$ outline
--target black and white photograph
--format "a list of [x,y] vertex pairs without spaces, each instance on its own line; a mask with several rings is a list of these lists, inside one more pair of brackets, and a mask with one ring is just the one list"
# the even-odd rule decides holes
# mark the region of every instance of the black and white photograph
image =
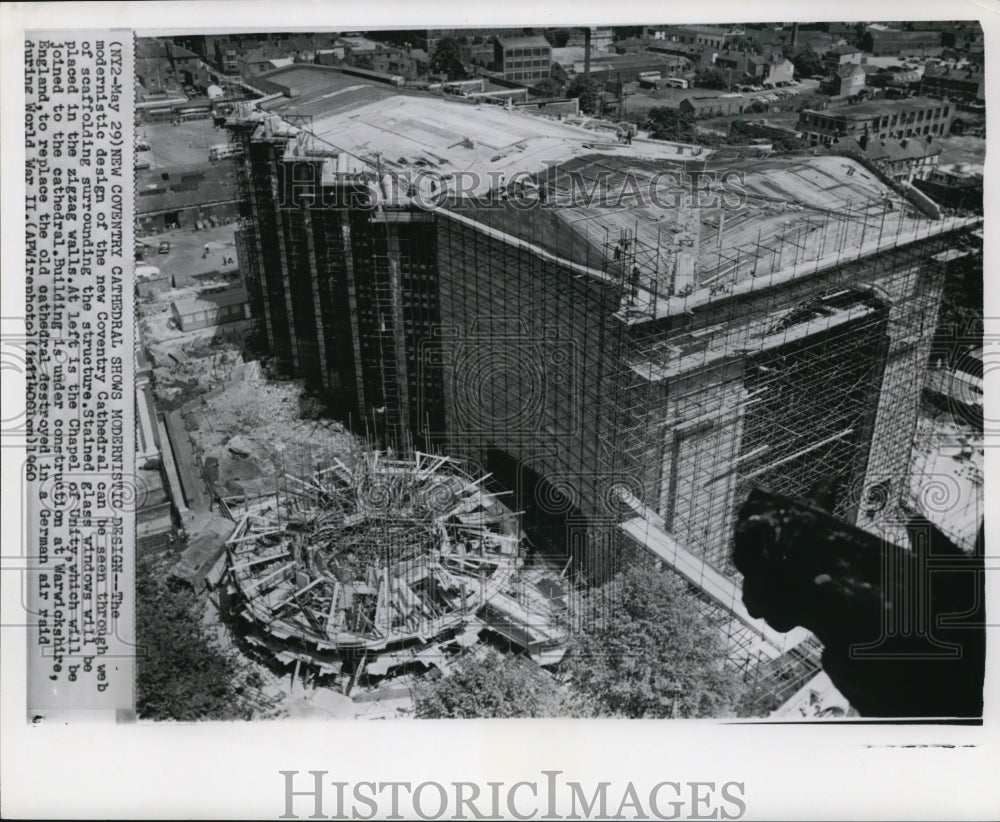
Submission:
[[[987,67],[996,28],[972,5],[872,3],[803,7],[736,5],[673,8],[571,9],[455,13],[456,3],[389,14],[337,4],[295,4],[177,3],[124,4],[79,26],[80,3],[40,25],[30,2],[5,17],[6,82],[4,144],[25,152],[5,161],[4,290],[4,527],[4,712],[34,746],[100,725],[116,760],[191,777],[192,795],[154,808],[143,775],[117,809],[109,786],[75,810],[68,796],[6,806],[16,815],[250,813],[248,782],[271,798],[251,811],[269,818],[578,819],[820,818],[833,814],[948,815],[917,800],[851,794],[781,806],[761,783],[770,757],[809,774],[811,751],[823,792],[843,773],[900,784],[970,762],[964,785],[997,750],[984,744],[996,705],[994,574],[987,473],[998,442],[987,377],[999,350],[988,276]],[[960,818],[990,818],[1000,805],[989,791],[953,802]]]
[[[471,717],[979,717],[985,652],[976,574],[983,509],[982,193],[985,117],[982,28],[975,22],[887,22],[247,33],[141,37],[136,40],[136,294],[140,475],[152,492],[137,515],[137,636],[150,652],[137,666],[137,715],[152,719]],[[914,598],[906,590],[943,560],[956,569]],[[938,614],[969,614],[939,627]]]

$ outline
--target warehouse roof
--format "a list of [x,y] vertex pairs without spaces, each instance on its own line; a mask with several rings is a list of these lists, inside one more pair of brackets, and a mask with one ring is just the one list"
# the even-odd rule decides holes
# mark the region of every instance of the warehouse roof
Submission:
[[869,28],[867,32],[875,42],[890,42],[894,41],[907,42],[939,42],[940,38],[940,31],[904,31],[898,30]]
[[873,160],[883,161],[897,161],[911,159],[919,159],[940,154],[942,149],[939,143],[916,138],[910,138],[901,140],[870,140],[864,151],[867,157]]
[[518,48],[541,48],[552,49],[549,43],[542,35],[529,35],[531,36],[508,37],[498,37],[497,40],[504,50]]
[[196,296],[177,299],[172,303],[176,311],[183,316],[200,311],[210,311],[229,306],[242,304],[248,302],[248,291],[242,286],[215,293],[201,293]]
[[170,210],[179,210],[204,204],[231,201],[237,198],[235,172],[231,163],[219,162],[177,166],[167,169],[144,169],[136,171],[136,210],[140,215]]

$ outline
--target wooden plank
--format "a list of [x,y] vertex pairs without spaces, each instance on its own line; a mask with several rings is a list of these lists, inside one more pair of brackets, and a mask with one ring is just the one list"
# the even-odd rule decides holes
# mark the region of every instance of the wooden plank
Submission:
[[237,544],[285,532],[285,528],[281,528],[271,529],[256,533],[248,533],[240,537],[229,539],[226,544],[231,545]]
[[390,591],[389,586],[388,571],[386,568],[383,580],[379,586],[377,597],[375,619],[375,625],[381,630],[387,630],[389,622],[388,618],[390,611],[388,600]]
[[258,589],[267,582],[285,572],[295,564],[294,561],[285,564],[279,568],[274,570],[266,576],[254,581],[250,587],[257,591]]
[[272,560],[292,556],[289,550],[280,552],[261,557],[255,559],[242,561],[231,566],[233,571],[264,563]]
[[340,617],[341,613],[338,609],[338,603],[340,599],[342,587],[339,581],[334,583],[334,590],[332,596],[331,604],[326,623],[326,632],[328,636],[332,635],[341,621]]
[[289,596],[277,605],[273,610],[277,610],[289,604],[302,594],[310,590],[322,582],[326,581],[324,577],[320,577],[294,592]]
[[238,523],[226,544],[231,544],[235,538],[242,534],[248,526],[248,521],[250,517],[250,513],[244,515],[240,522]]

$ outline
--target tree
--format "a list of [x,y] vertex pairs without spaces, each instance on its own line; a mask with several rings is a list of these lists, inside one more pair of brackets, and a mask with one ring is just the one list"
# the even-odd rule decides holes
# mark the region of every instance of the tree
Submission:
[[616,41],[634,38],[641,38],[644,33],[644,26],[620,26],[618,27],[612,27],[612,32],[613,40]]
[[583,713],[582,702],[577,705],[571,695],[565,693],[550,675],[531,662],[520,657],[503,655],[492,651],[482,660],[467,655],[456,662],[450,675],[437,679],[419,681],[414,688],[415,715],[420,718],[492,718],[547,717]]
[[794,66],[794,74],[800,77],[808,77],[816,75],[825,75],[827,70],[823,63],[821,58],[813,51],[807,49],[791,58]]
[[547,97],[560,97],[563,93],[563,84],[552,78],[547,78],[540,81],[534,85],[532,90],[538,94]]
[[649,110],[647,117],[647,123],[651,136],[658,139],[685,141],[689,141],[694,138],[695,130],[695,119],[693,115],[676,108],[664,107],[658,107]]
[[594,702],[600,714],[633,718],[689,718],[722,716],[732,712],[743,689],[739,676],[725,664],[725,651],[720,634],[700,612],[698,603],[679,578],[666,573],[634,566],[584,596],[582,628],[576,633],[566,664],[571,687]]
[[594,114],[599,112],[603,91],[603,84],[594,78],[583,75],[577,75],[570,83],[565,94],[569,98],[578,98],[580,107],[585,113]]
[[552,28],[545,31],[543,35],[553,48],[562,48],[566,46],[570,38],[570,34],[571,30],[562,28]]
[[708,69],[697,72],[694,83],[696,87],[717,90],[723,90],[728,89],[728,80],[725,73],[717,69]]
[[461,58],[461,48],[454,38],[446,37],[439,40],[433,55],[430,59],[429,65],[431,73],[444,75],[450,80],[456,80],[465,79],[466,75],[464,64]]
[[143,719],[187,721],[251,719],[254,713],[253,691],[261,684],[256,674],[241,669],[234,656],[225,652],[205,636],[199,613],[199,600],[194,591],[178,581],[168,582],[167,562],[153,555],[140,553],[136,573],[137,633],[139,641],[136,682],[138,715]]

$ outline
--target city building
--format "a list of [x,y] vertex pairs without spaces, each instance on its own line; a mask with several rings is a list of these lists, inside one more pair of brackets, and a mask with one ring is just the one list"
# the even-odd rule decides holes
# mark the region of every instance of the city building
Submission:
[[[757,483],[796,497],[828,479],[836,515],[875,533],[898,538],[920,385],[945,274],[961,251],[961,234],[981,224],[977,218],[928,220],[863,164],[842,156],[790,156],[732,162],[699,154],[698,171],[741,182],[692,196],[685,168],[698,149],[659,141],[606,142],[584,128],[497,108],[373,85],[359,98],[331,73],[306,93],[240,109],[228,124],[242,145],[240,186],[249,206],[239,253],[253,312],[280,367],[327,392],[353,427],[383,441],[472,460],[510,492],[538,552],[562,555],[597,582],[625,562],[663,563],[692,583],[726,627],[731,659],[765,677],[817,654],[803,630],[781,634],[748,616],[730,560],[730,541],[737,510]],[[291,87],[310,88],[305,68],[286,69]]]
[[965,66],[960,67],[941,63],[932,63],[925,67],[920,83],[920,95],[945,98],[962,103],[985,103],[985,73],[981,67]]
[[824,110],[806,109],[801,112],[797,127],[811,144],[830,144],[843,136],[858,137],[867,132],[872,139],[881,139],[928,136],[942,137],[949,134],[954,113],[954,104],[944,101],[921,97],[898,100],[882,100]]
[[978,164],[958,163],[937,166],[926,179],[916,180],[915,185],[923,192],[942,205],[981,213],[983,204],[983,166]]
[[915,31],[905,31],[890,29],[876,29],[869,26],[862,41],[863,51],[874,56],[898,56],[902,57],[925,56],[938,56],[943,49],[941,42],[941,33],[935,30]]
[[495,39],[495,49],[494,66],[496,70],[502,73],[505,79],[531,85],[541,80],[551,77],[552,55],[552,48],[546,39],[540,35],[498,38]]
[[136,42],[135,75],[144,91],[151,92],[166,90],[179,90],[181,86],[191,86],[203,89],[210,83],[210,77],[207,68],[197,54],[166,39],[144,38],[137,38]]
[[136,215],[137,229],[140,234],[154,234],[177,228],[193,229],[235,220],[239,215],[239,200],[234,172],[231,163],[220,162],[173,166],[166,170],[157,168],[138,170],[136,174]]
[[647,39],[656,40],[664,40],[677,43],[704,46],[717,50],[721,50],[727,41],[741,36],[741,32],[735,32],[723,27],[700,25],[663,25],[661,26],[647,26],[644,31],[644,35]]
[[716,55],[715,66],[721,70],[731,72],[732,81],[736,82],[747,76],[757,82],[774,85],[779,83],[792,81],[794,73],[794,65],[790,60],[783,58],[779,52],[772,52],[766,55],[753,54],[740,51],[724,51]]
[[707,46],[660,39],[649,41],[647,49],[648,52],[664,54],[684,58],[690,61],[692,65],[698,68],[713,68],[716,52],[713,48]]
[[240,286],[217,291],[206,291],[194,296],[173,300],[170,305],[171,315],[181,332],[220,326],[251,319],[247,290]]
[[[607,55],[593,58],[590,65],[591,75],[608,82],[618,83],[636,81],[645,75],[650,76],[658,73],[660,77],[673,77],[690,72],[690,62],[678,56],[651,53],[635,54]],[[584,70],[584,63],[576,63],[573,67],[576,74],[582,74]]]
[[737,115],[742,112],[745,102],[742,94],[717,94],[713,95],[686,97],[679,104],[680,111],[691,114],[696,117],[707,117]]
[[831,97],[844,97],[856,95],[866,87],[867,77],[865,70],[860,64],[848,63],[838,66],[832,81],[833,85]]
[[848,45],[839,45],[830,49],[823,54],[823,64],[830,72],[835,72],[842,66],[850,64],[861,64],[863,55],[862,50],[854,46]]
[[417,36],[413,45],[432,55],[441,39],[448,38],[461,42],[492,41],[494,37],[515,37],[523,35],[524,31],[520,28],[473,28],[446,29],[429,29]]
[[897,66],[886,69],[875,66],[866,65],[861,67],[866,71],[865,84],[870,87],[919,92],[922,72],[917,69],[901,69]]
[[929,135],[923,138],[884,139],[872,139],[863,134],[858,140],[858,147],[865,156],[888,177],[897,182],[912,183],[917,180],[930,179],[938,165],[942,146]]

